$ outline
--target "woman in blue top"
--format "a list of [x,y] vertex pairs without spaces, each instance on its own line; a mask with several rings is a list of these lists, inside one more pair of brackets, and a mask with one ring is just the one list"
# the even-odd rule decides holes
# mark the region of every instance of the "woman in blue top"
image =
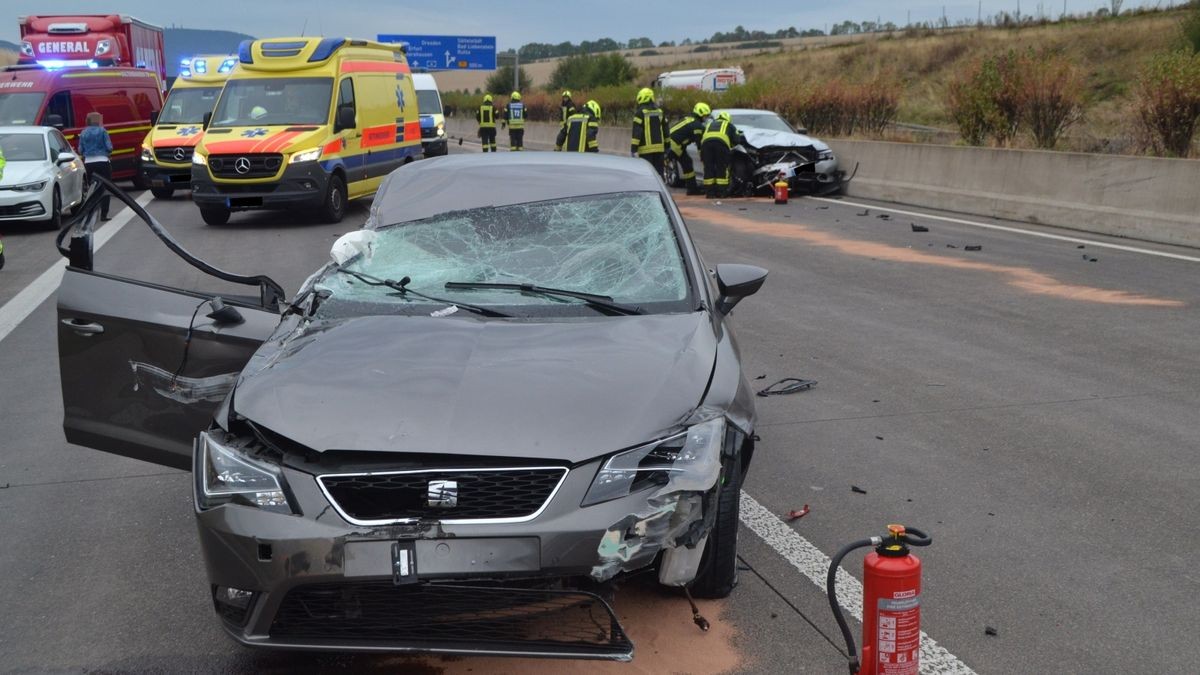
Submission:
[[[86,117],[87,125],[79,135],[79,152],[84,158],[86,173],[90,182],[96,175],[111,180],[112,176],[111,162],[110,158],[112,153],[113,147],[109,133],[102,127],[102,115],[98,112],[89,112]],[[109,197],[106,193],[101,202],[101,219],[105,221],[109,220]]]

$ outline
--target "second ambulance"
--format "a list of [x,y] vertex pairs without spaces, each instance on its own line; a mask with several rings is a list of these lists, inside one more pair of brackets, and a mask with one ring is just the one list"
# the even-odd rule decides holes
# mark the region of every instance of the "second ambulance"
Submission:
[[200,143],[192,154],[192,197],[207,224],[225,224],[234,210],[285,209],[317,214],[324,222],[340,222],[348,200],[372,195],[388,172],[421,156],[421,137],[417,99],[402,46],[342,38],[296,38],[245,41],[239,48],[237,67],[226,83]]

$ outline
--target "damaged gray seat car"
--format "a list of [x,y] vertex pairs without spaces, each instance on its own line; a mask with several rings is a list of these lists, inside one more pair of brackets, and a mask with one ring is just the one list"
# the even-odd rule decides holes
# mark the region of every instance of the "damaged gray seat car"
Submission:
[[736,586],[739,489],[754,452],[754,407],[728,313],[762,286],[767,270],[747,265],[705,266],[664,184],[642,160],[560,153],[512,153],[481,162],[477,156],[452,156],[411,164],[385,178],[364,228],[338,239],[328,264],[313,274],[290,300],[270,278],[229,273],[191,255],[129,197],[112,188],[181,259],[220,279],[257,287],[256,296],[219,297],[112,276],[93,270],[90,242],[98,196],[90,195],[82,217],[58,237],[69,262],[57,297],[65,437],[74,444],[193,471],[195,513],[215,611],[228,634],[244,645],[291,649],[504,654],[629,660],[634,648],[611,608],[613,583],[639,570],[702,597],[724,597]]

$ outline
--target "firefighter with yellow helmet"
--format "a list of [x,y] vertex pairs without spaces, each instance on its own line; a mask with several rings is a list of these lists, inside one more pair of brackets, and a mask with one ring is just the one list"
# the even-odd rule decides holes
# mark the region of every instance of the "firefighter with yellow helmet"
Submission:
[[632,126],[631,155],[641,157],[651,163],[659,175],[663,174],[666,140],[669,130],[664,112],[655,101],[653,89],[643,88],[637,93],[636,100],[637,107],[634,114]]
[[687,195],[698,195],[703,193],[697,183],[693,161],[687,150],[688,145],[695,144],[699,148],[711,110],[710,106],[704,102],[698,102],[691,113],[669,128],[668,136],[668,152],[678,167],[678,174],[687,190]]

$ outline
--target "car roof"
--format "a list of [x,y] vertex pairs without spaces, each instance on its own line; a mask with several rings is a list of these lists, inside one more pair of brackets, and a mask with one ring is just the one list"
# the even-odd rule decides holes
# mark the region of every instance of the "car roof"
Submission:
[[489,154],[457,154],[418,161],[397,169],[385,179],[373,202],[367,228],[428,218],[445,212],[621,192],[666,192],[663,184],[650,163],[640,159],[585,153],[522,152]]
[[436,80],[432,74],[426,73],[414,73],[411,75],[414,87],[418,89],[438,89]]
[[0,126],[0,133],[38,133],[45,134],[51,131],[53,127],[26,125],[14,125],[10,126]]
[[778,116],[778,113],[770,110],[762,109],[738,108],[715,108],[712,113],[727,112],[732,115],[735,114],[770,114]]

